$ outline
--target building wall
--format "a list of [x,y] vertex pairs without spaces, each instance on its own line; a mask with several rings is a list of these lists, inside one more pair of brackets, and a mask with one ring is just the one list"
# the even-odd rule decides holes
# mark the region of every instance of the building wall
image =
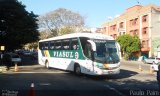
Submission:
[[119,36],[125,34],[129,34],[133,36],[135,35],[139,36],[139,37],[141,41],[141,46],[142,44],[141,50],[142,54],[146,54],[150,57],[153,55],[154,51],[155,51],[153,46],[154,38],[156,37],[160,37],[160,6],[157,6],[153,4],[151,4],[146,6],[136,5],[127,9],[124,13],[117,18],[114,19],[110,21],[108,21],[102,25],[104,30],[102,30],[102,33],[113,36],[115,39]]
[[151,47],[152,45],[151,50],[151,54],[157,55],[157,51],[156,53],[157,49],[157,46],[160,45],[159,43],[158,45],[158,43],[160,39],[160,11],[152,10],[151,17],[151,24],[150,28],[151,32]]

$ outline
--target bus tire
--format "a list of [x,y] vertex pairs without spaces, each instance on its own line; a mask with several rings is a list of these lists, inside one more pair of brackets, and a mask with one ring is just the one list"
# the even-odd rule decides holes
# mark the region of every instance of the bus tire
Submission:
[[45,63],[45,66],[48,70],[49,68],[49,62],[47,60]]
[[74,73],[77,75],[81,75],[81,69],[79,65],[80,64],[75,64],[74,69]]

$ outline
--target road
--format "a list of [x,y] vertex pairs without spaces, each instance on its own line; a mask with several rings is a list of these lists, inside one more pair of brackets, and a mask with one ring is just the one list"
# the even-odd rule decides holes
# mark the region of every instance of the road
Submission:
[[[120,74],[112,76],[95,77],[83,75],[81,76],[77,76],[72,73],[59,70],[55,69],[49,69],[49,70],[40,65],[37,65],[36,61],[29,62],[29,58],[24,60],[25,62],[23,66],[19,66],[19,72],[13,72],[13,70],[4,73],[0,73],[0,85],[1,95],[4,96],[29,96],[30,90],[32,89],[31,87],[31,83],[34,83],[34,87],[33,91],[35,92],[36,96],[160,96],[160,92],[158,90],[158,85],[156,80],[156,76],[155,74],[151,74],[147,71],[145,70],[141,71],[137,69],[138,62],[130,62],[122,61],[121,66],[121,70]],[[149,65],[145,65],[144,69],[147,69]]]

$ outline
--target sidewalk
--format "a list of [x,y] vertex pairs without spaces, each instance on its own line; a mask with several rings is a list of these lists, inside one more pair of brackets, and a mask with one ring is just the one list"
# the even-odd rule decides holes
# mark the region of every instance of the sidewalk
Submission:
[[150,70],[150,66],[153,64],[146,64],[140,61],[131,61],[121,60],[121,67],[122,69],[126,69],[140,73],[146,73],[150,74],[154,74],[157,72],[152,72],[154,71]]
[[49,70],[43,66],[41,65],[29,65],[27,66],[18,66],[18,70],[16,71],[15,72],[15,67],[14,66],[10,67],[11,68],[7,71],[4,71],[0,72],[1,73],[67,73],[64,71],[57,70],[53,68],[54,69],[50,68]]
[[28,66],[17,66],[17,71],[15,70],[15,66],[10,67],[10,69],[9,70],[5,70],[7,69],[6,66],[0,66],[0,73],[4,73],[13,72],[25,72],[38,71],[36,70],[40,71],[44,68],[43,67],[39,65],[32,65]]
[[8,71],[5,69],[7,69],[6,66],[0,66],[0,73]]

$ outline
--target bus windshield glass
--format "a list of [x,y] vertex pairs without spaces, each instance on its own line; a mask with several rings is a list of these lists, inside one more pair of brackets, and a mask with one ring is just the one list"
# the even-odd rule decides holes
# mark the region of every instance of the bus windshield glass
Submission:
[[116,42],[113,40],[92,40],[95,42],[96,46],[96,51],[94,55],[95,57],[95,61],[98,62],[105,64],[108,63],[112,64],[117,63],[120,61],[118,54],[117,50],[118,52],[118,50],[116,46]]

